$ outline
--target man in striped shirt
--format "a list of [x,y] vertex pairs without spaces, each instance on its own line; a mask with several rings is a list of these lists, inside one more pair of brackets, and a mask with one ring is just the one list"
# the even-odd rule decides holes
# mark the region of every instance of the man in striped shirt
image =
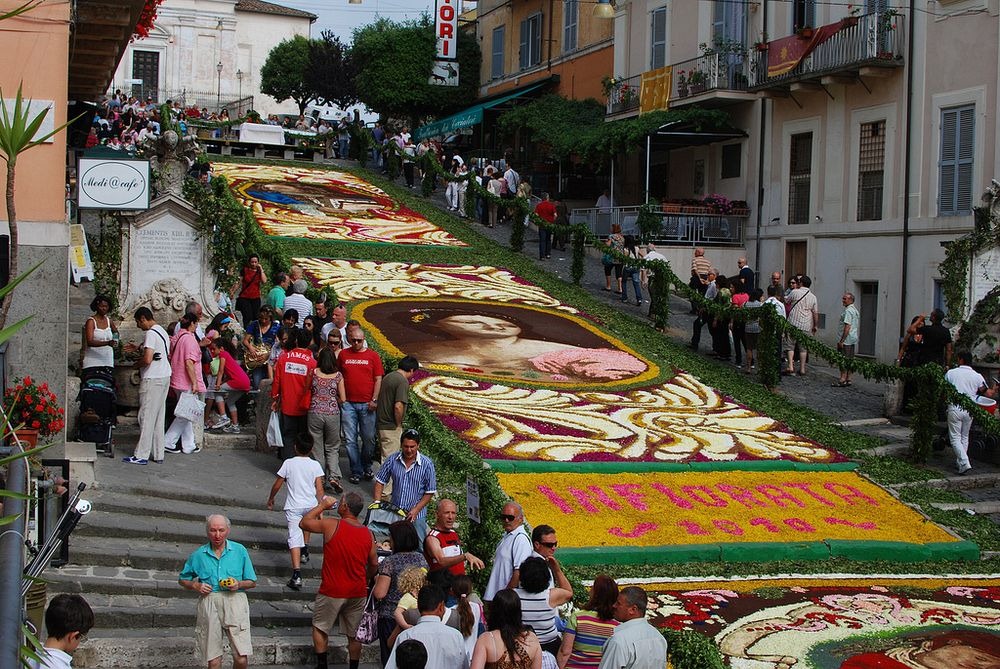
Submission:
[[376,501],[381,500],[384,486],[392,481],[391,503],[407,511],[407,520],[413,523],[422,543],[427,533],[426,514],[426,506],[436,492],[436,476],[434,464],[429,458],[419,453],[420,436],[418,431],[412,428],[403,431],[400,442],[400,450],[386,459],[375,478],[373,497]]

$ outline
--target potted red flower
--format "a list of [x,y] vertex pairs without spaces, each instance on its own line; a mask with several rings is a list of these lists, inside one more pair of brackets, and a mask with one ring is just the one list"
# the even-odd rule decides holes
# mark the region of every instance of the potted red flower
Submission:
[[5,437],[9,438],[12,430],[17,434],[18,439],[31,447],[37,444],[38,437],[50,437],[58,434],[65,428],[65,410],[59,406],[57,398],[46,383],[36,384],[29,375],[22,379],[16,378],[12,387],[6,390],[3,401],[3,408],[8,424],[5,428]]

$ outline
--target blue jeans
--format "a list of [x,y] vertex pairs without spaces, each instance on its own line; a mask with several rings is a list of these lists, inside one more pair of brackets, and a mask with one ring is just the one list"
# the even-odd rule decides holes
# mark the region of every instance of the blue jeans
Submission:
[[[371,470],[376,441],[376,416],[375,411],[369,409],[366,402],[347,402],[342,405],[342,422],[352,476],[361,476],[367,471]],[[357,448],[359,435],[361,440],[361,449]]]
[[640,274],[638,270],[632,270],[626,269],[622,284],[622,294],[621,301],[627,302],[628,286],[629,279],[631,281],[636,299],[637,303],[641,304],[642,296],[640,285]]
[[348,158],[349,150],[349,139],[338,139],[338,146],[339,158],[343,160]]

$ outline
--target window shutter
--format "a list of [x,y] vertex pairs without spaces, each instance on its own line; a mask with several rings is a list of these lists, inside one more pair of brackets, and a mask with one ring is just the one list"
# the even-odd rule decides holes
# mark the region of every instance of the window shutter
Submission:
[[651,21],[651,50],[650,69],[657,69],[666,65],[666,8],[660,8],[652,12]]
[[504,46],[505,30],[504,25],[493,29],[492,59],[491,78],[495,79],[502,78],[504,74]]
[[973,201],[974,122],[975,106],[941,110],[941,145],[939,167],[940,190],[939,197],[939,213],[947,215],[966,213],[971,212]]
[[522,20],[520,24],[519,65],[519,69],[523,70],[528,68],[530,43],[529,38],[529,20]]
[[541,50],[542,28],[542,14],[536,14],[532,22],[535,30],[531,36],[532,44],[532,54],[529,63],[530,66],[534,66],[541,62]]
[[958,111],[957,153],[956,203],[958,211],[967,212],[973,211],[973,176],[975,107],[966,107]]

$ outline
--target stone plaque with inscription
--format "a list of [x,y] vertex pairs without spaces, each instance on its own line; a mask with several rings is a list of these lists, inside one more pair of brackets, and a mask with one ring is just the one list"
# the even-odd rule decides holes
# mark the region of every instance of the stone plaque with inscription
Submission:
[[975,256],[971,263],[970,298],[967,308],[967,315],[986,294],[1000,283],[1000,248],[995,247]]
[[191,299],[199,300],[208,315],[217,311],[213,298],[214,277],[209,264],[206,240],[197,236],[196,221],[197,213],[187,202],[170,194],[151,203],[149,210],[130,218],[129,229],[123,243],[123,264],[121,282],[121,313],[130,318],[135,306],[150,305],[159,323],[176,317],[177,306]]

